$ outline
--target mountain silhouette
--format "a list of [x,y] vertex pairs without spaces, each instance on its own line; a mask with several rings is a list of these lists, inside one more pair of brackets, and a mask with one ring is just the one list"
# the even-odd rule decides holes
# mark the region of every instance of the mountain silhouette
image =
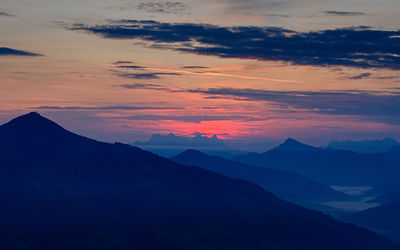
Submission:
[[300,150],[298,151],[305,150],[317,150],[319,149],[302,143],[292,138],[288,138],[280,145],[273,150],[282,150],[280,151],[288,150],[286,151],[295,150]]
[[400,162],[400,158],[396,147],[382,154],[363,154],[345,150],[340,150],[317,148],[303,144],[292,139],[288,139],[281,145],[264,153],[251,153],[242,155],[238,155],[231,158],[233,160],[252,165],[290,171],[310,178],[326,185],[345,185],[350,186],[365,185],[369,185],[393,176],[400,176],[400,169],[397,167]]
[[383,138],[385,139],[375,140],[352,141],[351,140],[343,141],[332,141],[326,146],[329,148],[354,151],[360,153],[382,153],[391,149],[396,146],[400,146],[400,143],[395,140],[391,138]]
[[14,250],[19,249],[40,250],[69,249],[84,250],[137,249],[141,250],[160,249],[348,249],[399,249],[391,241],[372,232],[352,225],[339,222],[329,216],[303,208],[282,200],[258,186],[246,181],[232,179],[200,168],[181,165],[135,147],[118,143],[109,144],[82,137],[68,131],[37,113],[29,113],[0,126],[0,239],[1,249]]
[[239,178],[250,181],[257,184],[281,198],[304,206],[311,207],[316,203],[324,201],[343,200],[347,200],[350,198],[343,193],[338,192],[327,186],[318,183],[310,179],[288,171],[278,170],[253,166],[229,160],[216,156],[211,156],[195,150],[188,150],[171,158],[174,161],[185,165],[201,167],[232,178]]

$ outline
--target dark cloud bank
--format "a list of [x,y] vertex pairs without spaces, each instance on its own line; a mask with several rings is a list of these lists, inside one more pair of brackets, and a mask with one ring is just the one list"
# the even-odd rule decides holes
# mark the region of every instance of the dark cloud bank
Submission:
[[112,39],[138,39],[148,41],[149,46],[202,55],[210,55],[225,58],[234,58],[281,61],[299,65],[326,66],[340,66],[400,70],[400,31],[373,30],[367,27],[360,27],[304,32],[299,32],[282,28],[245,26],[226,27],[203,24],[181,23],[164,23],[153,21],[121,20],[114,21],[107,25],[95,25],[75,24],[69,29],[84,31]]

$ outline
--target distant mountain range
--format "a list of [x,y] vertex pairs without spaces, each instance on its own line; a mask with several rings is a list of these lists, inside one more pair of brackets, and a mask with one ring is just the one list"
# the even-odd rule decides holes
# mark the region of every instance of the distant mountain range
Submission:
[[[154,134],[146,141],[135,141],[132,145],[140,147],[164,157],[171,157],[180,153],[188,149],[192,149],[200,151],[207,154],[215,155],[227,158],[240,154],[243,154],[251,152],[261,152],[272,149],[281,142],[275,139],[271,140],[255,142],[249,142],[229,140],[221,140],[217,135],[209,136],[199,133],[195,133],[190,136],[179,136],[172,133],[167,134]],[[397,146],[400,146],[399,142],[390,138],[383,138],[385,139],[354,141],[350,140],[342,141],[331,141],[325,148],[329,149],[353,151],[359,153],[371,154],[376,153],[383,153]]]
[[195,150],[188,150],[170,159],[179,163],[190,166],[197,166],[233,178],[239,178],[250,181],[259,185],[283,199],[308,207],[312,207],[321,202],[328,201],[349,200],[350,197],[331,188],[316,182],[310,179],[288,171],[253,166],[242,163],[229,160],[216,156],[210,156]]
[[377,140],[373,140],[353,141],[349,140],[345,141],[333,141],[329,143],[327,147],[329,148],[341,150],[349,150],[360,153],[381,153],[389,150],[397,146],[400,146],[399,142],[393,139],[389,138],[383,138],[385,139]]
[[364,185],[368,186],[387,178],[396,176],[400,177],[400,168],[398,167],[400,162],[400,147],[395,147],[388,151],[378,154],[363,154],[345,150],[338,150],[314,147],[303,144],[293,139],[288,139],[281,145],[264,153],[251,153],[232,157],[233,160],[248,164],[264,167],[291,171],[310,178],[326,185],[345,185],[349,186]]
[[157,134],[153,134],[149,140],[145,142],[138,142],[140,141],[134,143],[135,145],[155,147],[162,147],[160,146],[169,147],[205,147],[209,148],[222,149],[226,148],[225,143],[215,135],[211,137],[204,136],[203,134],[198,133],[191,137],[178,136],[172,133],[165,135]]
[[29,113],[0,126],[0,237],[1,249],[13,250],[20,249],[38,250],[71,249],[80,250],[141,249],[222,249],[258,249],[400,249],[389,240],[370,231],[334,220],[329,216],[300,207],[279,199],[259,186],[243,180],[235,180],[200,168],[184,166],[129,145],[103,143],[73,134],[36,113]]
[[160,134],[153,134],[148,141],[138,141],[133,143],[134,146],[137,146],[152,152],[161,156],[167,157],[171,157],[184,151],[190,149],[200,150],[207,153],[226,157],[230,157],[236,154],[243,153],[243,151],[236,150],[226,146],[225,142],[219,138],[215,135],[208,137],[200,133],[196,133],[191,137],[182,136],[178,136],[172,133],[164,135]]

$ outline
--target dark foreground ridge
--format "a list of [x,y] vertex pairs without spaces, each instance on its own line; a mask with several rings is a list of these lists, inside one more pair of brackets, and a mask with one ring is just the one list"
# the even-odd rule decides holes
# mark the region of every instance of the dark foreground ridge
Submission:
[[245,181],[235,180],[195,167],[186,167],[137,148],[122,144],[107,144],[76,135],[36,113],[29,113],[0,126],[0,244],[2,249],[12,250],[20,249],[39,250],[72,249],[79,250],[94,249],[98,250],[123,249],[234,249],[397,249],[391,241],[370,231],[336,221],[330,217],[283,201],[258,186]]

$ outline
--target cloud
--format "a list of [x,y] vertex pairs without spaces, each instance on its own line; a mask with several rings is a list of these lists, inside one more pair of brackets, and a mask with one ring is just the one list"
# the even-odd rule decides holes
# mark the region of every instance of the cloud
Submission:
[[145,84],[139,83],[135,83],[133,84],[124,84],[119,86],[121,87],[131,89],[155,89],[162,88],[162,86],[157,84]]
[[15,15],[13,14],[8,13],[8,12],[3,10],[3,9],[0,8],[0,18],[1,16],[6,17],[15,17]]
[[166,49],[189,53],[227,58],[254,59],[268,61],[281,61],[296,65],[327,66],[336,66],[366,68],[400,70],[400,30],[374,30],[367,27],[357,27],[305,32],[299,32],[282,28],[270,27],[239,26],[231,27],[218,26],[205,24],[179,23],[164,23],[153,21],[121,20],[112,22],[107,25],[94,25],[74,24],[70,29],[80,31],[84,31],[111,39],[137,39],[149,42],[148,46],[153,48]]
[[369,78],[372,76],[372,73],[363,73],[361,74],[349,77],[347,77],[347,79],[354,80],[358,80],[362,79]]
[[133,62],[131,61],[117,61],[113,63],[113,65],[128,64],[133,64]]
[[287,18],[292,17],[290,15],[286,14],[268,14],[268,16],[274,17],[278,17]]
[[118,119],[139,120],[154,121],[176,121],[190,123],[200,123],[204,121],[225,121],[229,120],[252,121],[257,121],[268,120],[265,118],[260,118],[251,116],[241,115],[185,115],[173,116],[167,115],[132,115],[134,116],[112,117]]
[[208,89],[198,89],[186,90],[191,93],[199,93],[209,97],[230,98],[238,100],[263,101],[280,104],[280,108],[285,108],[289,110],[294,109],[323,114],[342,115],[353,115],[366,117],[370,119],[382,122],[393,123],[400,125],[400,92],[385,93],[381,92],[344,91],[323,91],[319,92],[305,91],[276,91],[256,89],[220,88],[212,88]]
[[0,56],[42,56],[42,55],[34,53],[21,50],[17,50],[5,47],[0,47]]
[[182,92],[182,90],[170,88],[171,87],[166,87],[156,84],[146,84],[138,83],[135,83],[131,84],[123,84],[118,86],[123,88],[130,89],[142,89],[155,90],[159,90],[171,92]]
[[160,110],[179,109],[183,109],[185,108],[179,107],[157,107],[137,106],[99,106],[95,107],[85,106],[40,106],[36,107],[31,107],[28,109],[41,110]]
[[229,13],[241,13],[245,12],[246,14],[253,15],[257,15],[266,11],[267,10],[274,9],[285,6],[293,4],[295,1],[291,0],[249,0],[245,1],[241,0],[218,0],[215,2],[221,2],[225,4],[225,8],[228,14]]
[[366,13],[360,12],[356,12],[340,11],[335,11],[332,10],[328,11],[324,11],[323,13],[328,15],[343,16],[361,16],[366,15]]
[[[135,79],[156,79],[161,78],[157,75],[182,75],[186,74],[191,75],[203,75],[223,77],[236,78],[250,80],[260,80],[281,82],[296,83],[300,83],[299,81],[287,79],[283,79],[260,77],[255,76],[237,75],[224,73],[216,71],[206,70],[209,67],[201,66],[185,66],[180,69],[156,68],[139,66],[135,65],[117,65],[111,71],[120,76],[123,77]],[[139,71],[133,74],[125,72],[120,71],[120,69],[130,70]],[[163,73],[143,73],[144,71],[151,72],[150,70],[161,71]]]
[[132,79],[142,79],[140,80],[149,79],[160,79],[160,76],[163,75],[182,75],[178,73],[177,73],[155,72],[157,73],[130,73],[120,72],[116,72],[117,75],[121,77]]
[[[120,87],[131,89],[148,89],[179,93],[193,93],[203,95],[205,99],[218,99],[222,98],[243,101],[257,101],[266,102],[278,108],[280,112],[308,112],[332,115],[351,115],[375,121],[393,124],[400,125],[400,90],[395,88],[390,92],[379,92],[381,91],[370,92],[354,90],[332,91],[278,91],[259,89],[241,88],[229,88],[187,89],[175,89],[154,84],[134,84],[128,85],[120,85]],[[194,116],[195,117],[185,119],[193,122],[201,118]],[[254,121],[262,118],[246,117],[250,121]],[[152,119],[163,119],[166,117],[153,116]],[[236,116],[232,119],[243,119],[243,116]],[[184,118],[176,117],[171,120],[183,120]],[[140,119],[149,118],[149,116],[143,117]]]
[[139,4],[138,4],[137,8],[144,11],[151,13],[156,13],[175,14],[181,14],[187,12],[188,12],[189,9],[187,5],[181,2],[143,2]]
[[[137,79],[141,80],[152,79],[160,79],[162,75],[163,76],[172,76],[181,75],[180,73],[174,72],[153,72],[149,71],[147,67],[136,65],[129,61],[118,61],[114,63],[113,62],[114,68],[115,69],[109,70],[118,76],[131,79]],[[125,71],[120,71],[122,70],[127,70]]]
[[202,66],[184,66],[181,68],[186,69],[207,69],[210,67]]
[[389,76],[378,76],[368,72],[364,73],[362,73],[354,76],[346,77],[346,79],[354,80],[369,79],[385,80],[389,80],[399,78],[399,76],[387,75]]
[[136,65],[119,65],[121,66],[117,66],[117,68],[124,69],[131,69],[140,70],[145,69],[145,67]]

